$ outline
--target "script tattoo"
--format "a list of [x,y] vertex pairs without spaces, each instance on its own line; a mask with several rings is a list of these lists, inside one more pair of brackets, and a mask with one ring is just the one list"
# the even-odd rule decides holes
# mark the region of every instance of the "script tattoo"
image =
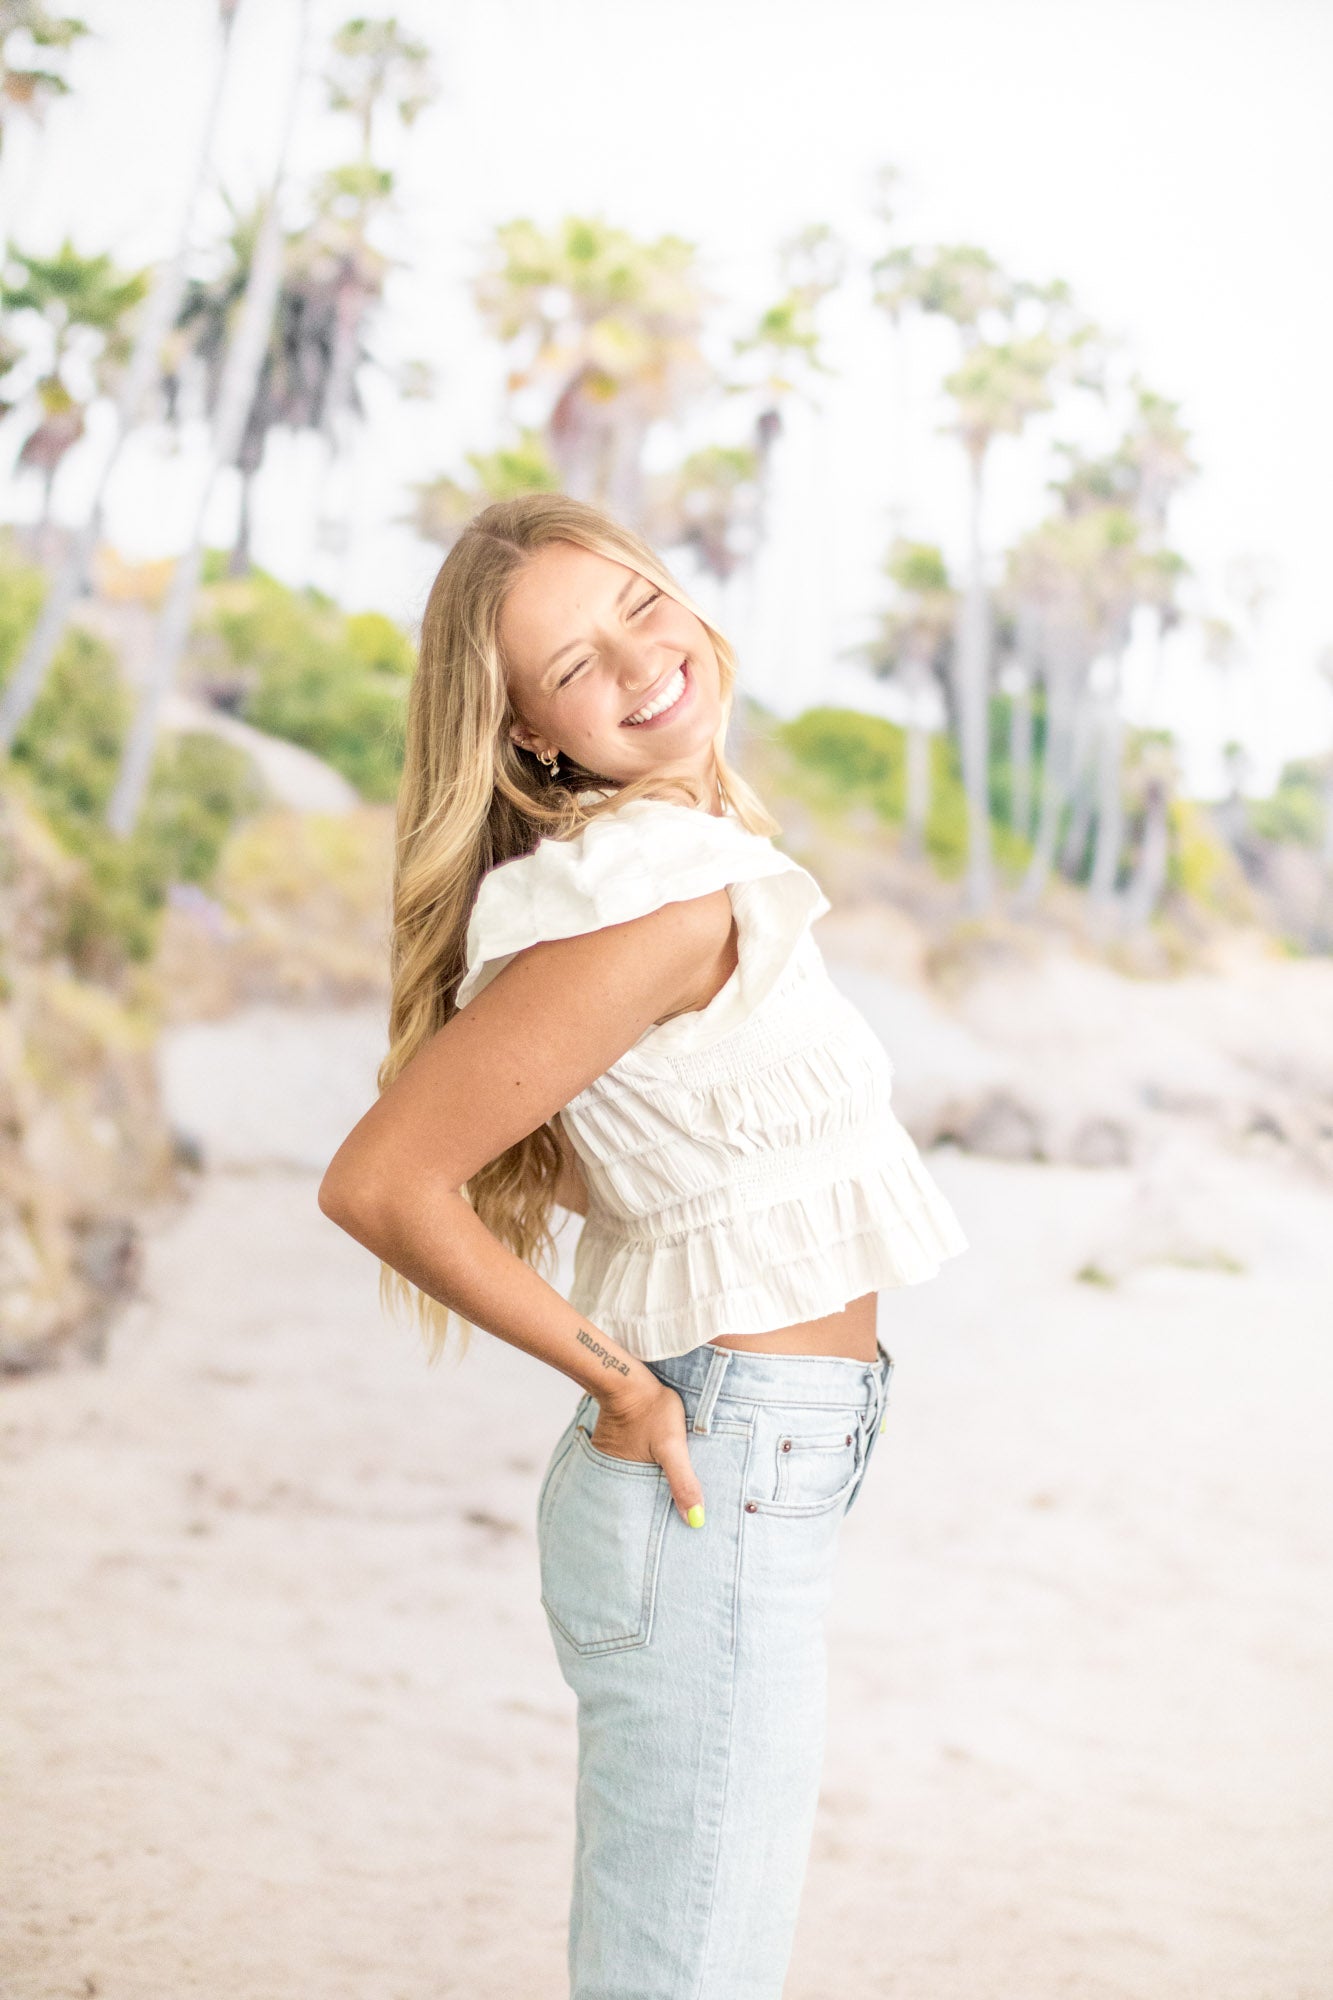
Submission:
[[576,1338],[590,1349],[592,1353],[602,1361],[604,1366],[618,1369],[623,1375],[628,1375],[630,1371],[627,1364],[612,1355],[584,1329],[578,1328]]

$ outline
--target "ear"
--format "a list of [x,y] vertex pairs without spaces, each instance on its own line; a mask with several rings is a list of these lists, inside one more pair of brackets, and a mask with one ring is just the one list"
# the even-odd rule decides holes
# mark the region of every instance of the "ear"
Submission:
[[519,747],[539,755],[544,751],[549,752],[550,746],[520,723],[516,723],[510,726],[509,734],[512,741]]

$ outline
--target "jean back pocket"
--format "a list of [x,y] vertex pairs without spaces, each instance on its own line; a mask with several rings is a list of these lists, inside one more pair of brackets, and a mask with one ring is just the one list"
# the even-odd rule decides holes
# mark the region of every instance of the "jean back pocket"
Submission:
[[661,1466],[616,1458],[593,1447],[585,1426],[576,1424],[570,1445],[553,1469],[542,1497],[538,1529],[541,1601],[555,1632],[578,1654],[612,1652],[645,1644],[650,1635],[662,1536],[671,1503],[670,1487]]

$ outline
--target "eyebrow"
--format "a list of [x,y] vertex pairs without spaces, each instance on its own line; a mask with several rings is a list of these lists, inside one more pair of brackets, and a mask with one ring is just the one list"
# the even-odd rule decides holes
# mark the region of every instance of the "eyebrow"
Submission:
[[[544,688],[551,672],[565,655],[584,641],[573,639],[560,648],[550,657],[542,674],[540,685]],[[637,573],[631,575],[617,596],[613,608],[618,611],[628,596],[644,580]]]

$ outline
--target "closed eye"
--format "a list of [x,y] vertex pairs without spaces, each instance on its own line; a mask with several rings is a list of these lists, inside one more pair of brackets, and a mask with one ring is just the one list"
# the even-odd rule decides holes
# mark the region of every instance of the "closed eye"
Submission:
[[[587,663],[586,658],[574,664],[557,682],[557,691],[564,688]],[[633,615],[638,615],[662,597],[663,593],[659,590],[655,590],[637,606]]]

